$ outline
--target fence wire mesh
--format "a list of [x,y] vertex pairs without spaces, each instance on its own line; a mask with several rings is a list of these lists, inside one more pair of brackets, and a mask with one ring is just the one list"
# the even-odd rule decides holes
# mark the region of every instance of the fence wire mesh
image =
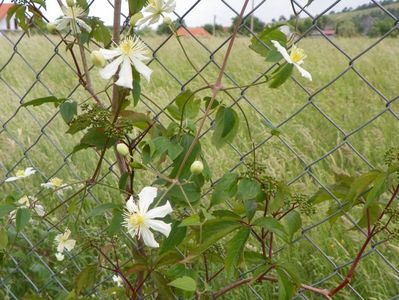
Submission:
[[[337,72],[329,77],[316,74],[323,78],[316,88],[309,88],[297,77],[291,77],[284,101],[294,103],[283,108],[276,100],[276,95],[255,85],[274,70],[279,64],[249,64],[252,54],[235,53],[224,75],[224,85],[237,87],[231,93],[231,107],[239,107],[248,114],[251,126],[256,123],[266,125],[252,129],[255,148],[247,143],[233,142],[227,146],[220,161],[221,168],[238,169],[256,152],[257,157],[276,157],[275,165],[265,158],[266,165],[276,172],[283,171],[289,183],[312,186],[313,190],[324,188],[340,204],[339,200],[328,188],[332,173],[338,169],[343,171],[350,163],[353,171],[372,169],[382,162],[369,148],[384,150],[389,143],[395,145],[399,124],[398,78],[391,78],[392,82],[382,83],[368,79],[362,60],[372,51],[378,51],[387,40],[397,46],[397,40],[392,42],[391,37],[398,29],[398,17],[381,3],[372,0],[373,8],[391,19],[391,28],[381,38],[367,39],[365,44],[354,46],[355,50],[341,45],[342,40],[328,35],[319,25],[319,20],[346,1],[325,1],[318,13],[312,12],[312,5],[306,6],[307,1],[291,0],[292,12],[311,19],[311,26],[302,34],[295,37],[297,42],[310,38],[315,46],[322,44],[326,48],[325,69],[334,65]],[[45,95],[60,96],[82,102],[91,97],[76,79],[76,71],[62,41],[37,28],[30,37],[22,31],[0,33],[0,94],[3,108],[0,115],[1,171],[0,187],[4,196],[11,191],[20,189],[20,185],[5,185],[4,179],[19,170],[32,165],[39,172],[43,182],[56,176],[81,181],[86,180],[95,161],[84,154],[71,155],[73,146],[79,139],[63,140],[63,128],[57,111],[22,107],[23,102]],[[85,195],[72,204],[66,202],[44,218],[44,225],[33,231],[29,228],[15,236],[13,251],[1,257],[7,262],[0,272],[0,285],[4,295],[12,299],[22,299],[25,290],[45,296],[56,290],[70,291],[71,279],[90,261],[80,252],[69,253],[68,264],[55,265],[46,249],[51,249],[54,235],[61,231],[66,222],[72,222],[68,213],[68,205],[102,204],[115,195],[111,187],[118,179],[119,173],[115,159],[111,155],[106,157],[98,183],[88,189]],[[170,94],[164,86],[172,87],[176,91],[199,85],[202,76],[211,82],[221,67],[221,60],[231,36],[202,38],[192,34],[182,39],[196,68],[186,62],[182,54],[173,53],[173,34],[156,37],[141,37],[153,53],[149,66],[157,69],[157,80],[144,88],[140,105],[151,112],[162,125],[170,117],[165,109],[177,95]],[[353,259],[349,254],[356,250],[356,245],[326,244],[316,232],[322,227],[327,228],[333,214],[326,218],[318,214],[303,226],[301,236],[294,242],[307,253],[303,259],[314,260],[325,267],[310,274],[307,283],[319,287],[342,280]],[[399,285],[398,257],[392,254],[391,243],[384,240],[374,240],[362,258],[386,267],[387,274],[380,274],[387,285]],[[181,14],[175,13],[181,27],[186,28],[185,18],[208,4],[212,0],[196,0]],[[261,18],[265,10],[272,10],[271,1],[255,1],[253,8],[247,10],[244,21],[256,13]],[[360,240],[367,235],[348,212],[342,219],[354,229],[352,235]],[[346,288],[346,299],[368,299],[358,287],[358,280]],[[366,107],[373,101],[373,109],[363,109],[350,103],[366,89],[371,99],[363,99]],[[245,295],[251,299],[267,299],[258,285],[246,287]],[[223,4],[226,13],[238,16],[239,1],[216,0]],[[398,288],[383,295],[375,295],[375,299],[399,299]],[[369,61],[368,71],[379,73],[390,72],[381,69],[378,61]],[[92,292],[110,284],[112,273],[97,282]],[[342,247],[343,257],[331,257],[327,247],[338,247]],[[249,22],[243,22],[239,30],[255,38]],[[372,141],[375,130],[386,133],[387,139],[383,141]],[[309,292],[300,290],[296,299],[314,299]],[[212,117],[201,137],[204,141],[212,130]],[[309,135],[309,139],[300,144],[296,136],[301,128],[305,130],[301,138]],[[269,133],[268,125],[282,131],[277,137]],[[337,84],[342,91],[334,95],[330,90]],[[317,127],[307,127],[304,120],[317,122]],[[61,205],[65,199],[64,194],[57,194],[57,200]],[[249,38],[245,35],[237,43],[248,44]],[[251,81],[243,81],[241,75],[246,72]],[[213,174],[212,183],[217,182],[221,174]],[[81,226],[81,235],[92,235]],[[113,1],[106,1],[110,12],[113,8]],[[207,197],[212,190],[211,185],[202,196]],[[372,282],[362,282],[373,286],[378,278],[371,278]],[[111,89],[102,92],[102,96],[109,97]],[[124,24],[128,24],[127,16],[122,14]],[[43,189],[35,196],[39,197],[46,193]],[[94,5],[102,0],[92,0],[89,5]],[[358,122],[346,123],[355,116]],[[284,169],[288,165],[294,166],[289,171]],[[248,64],[255,71],[247,71]],[[156,103],[153,98],[164,98]],[[234,62],[242,66],[234,68]],[[179,64],[184,64],[185,72]]]

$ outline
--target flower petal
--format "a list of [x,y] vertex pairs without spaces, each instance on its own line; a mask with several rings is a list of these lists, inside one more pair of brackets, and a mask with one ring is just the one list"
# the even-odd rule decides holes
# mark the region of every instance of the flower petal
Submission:
[[113,49],[105,49],[101,48],[99,51],[104,57],[104,58],[108,60],[109,59],[113,59],[113,58],[122,54],[119,48]]
[[138,211],[137,204],[136,206],[135,200],[134,202],[132,195],[126,203],[126,206],[129,212],[133,213]]
[[273,40],[271,41],[276,48],[277,50],[283,57],[288,63],[292,64],[292,61],[290,56],[288,52],[278,41]]
[[119,73],[119,77],[117,81],[114,83],[117,85],[131,89],[133,88],[133,82],[132,71],[130,61],[128,57],[124,57]]
[[103,79],[107,80],[111,78],[117,71],[119,66],[122,62],[123,61],[123,57],[121,56],[117,58],[112,62],[100,70],[100,75]]
[[69,25],[70,21],[70,20],[66,18],[61,18],[63,19],[55,20],[54,24],[56,25],[56,29],[59,31],[61,31],[67,27]]
[[6,179],[5,178],[5,182],[12,182],[23,178],[21,177],[10,177]]
[[149,20],[152,18],[152,15],[151,15],[144,17],[137,22],[136,25],[137,26],[139,27],[143,25]]
[[146,65],[141,61],[135,57],[133,57],[132,60],[133,60],[133,64],[135,68],[139,73],[143,75],[146,80],[149,81],[150,79],[151,73],[152,75],[152,70]]
[[64,255],[61,253],[56,253],[55,255],[58,261],[63,261],[64,259]]
[[312,81],[312,77],[310,73],[301,67],[300,65],[296,64],[295,65],[295,66],[301,74],[302,76],[303,77],[311,81]]
[[168,224],[160,220],[153,220],[151,219],[146,222],[148,226],[154,230],[159,232],[163,234],[164,236],[168,237],[170,233],[171,229],[171,224]]
[[146,245],[149,247],[155,248],[159,247],[159,245],[156,241],[152,232],[147,228],[142,228],[141,231],[141,235],[143,239],[145,245]]
[[91,28],[89,25],[82,20],[78,18],[76,18],[76,20],[79,26],[86,30],[86,31],[90,33],[92,29]]
[[39,215],[37,216],[43,217],[45,215],[45,211],[43,206],[41,205],[35,205],[34,208],[35,212]]
[[64,243],[64,247],[69,251],[70,251],[74,248],[76,244],[76,240],[70,239],[72,240],[68,240]]
[[171,13],[175,10],[176,6],[176,1],[174,0],[169,0],[165,5],[165,7],[164,12]]
[[61,253],[64,251],[65,245],[64,247],[64,242],[60,242],[57,247],[57,252]]
[[165,217],[166,215],[171,213],[173,210],[168,200],[165,205],[157,207],[152,209],[147,212],[146,217],[150,219],[161,218]]
[[138,203],[139,209],[141,214],[146,214],[150,205],[152,204],[154,200],[157,195],[157,188],[153,187],[144,187],[139,194],[138,193],[139,199]]
[[24,172],[24,176],[30,176],[36,173],[36,170],[34,168],[30,167],[29,167],[27,168],[26,168]]

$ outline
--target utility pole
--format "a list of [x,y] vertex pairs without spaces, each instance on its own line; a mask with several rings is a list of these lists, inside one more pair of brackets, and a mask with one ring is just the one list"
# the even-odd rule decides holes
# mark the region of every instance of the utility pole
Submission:
[[215,36],[216,30],[216,15],[214,15],[213,22],[213,36]]
[[254,26],[254,14],[255,0],[252,0],[252,11],[250,21],[250,26],[251,32],[253,32]]

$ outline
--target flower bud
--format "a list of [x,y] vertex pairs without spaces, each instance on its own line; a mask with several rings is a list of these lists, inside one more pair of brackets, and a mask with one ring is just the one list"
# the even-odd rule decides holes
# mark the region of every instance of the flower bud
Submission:
[[172,19],[170,17],[166,17],[163,19],[163,23],[167,25],[171,25],[172,23]]
[[135,25],[139,20],[143,18],[143,14],[140,12],[135,14],[130,18],[130,24],[131,26],[135,26]]
[[126,156],[129,155],[129,149],[127,145],[123,143],[118,143],[116,147],[118,153],[122,155],[122,156]]
[[202,173],[204,168],[204,166],[202,162],[200,161],[194,161],[190,167],[190,170],[192,174],[197,175]]
[[75,5],[75,1],[73,0],[66,0],[66,4],[70,7],[74,7]]
[[99,51],[95,50],[91,52],[91,61],[93,65],[97,67],[101,67],[101,68],[105,66],[106,62],[104,57]]
[[47,30],[51,33],[52,33],[56,32],[57,28],[56,30],[56,25],[53,23],[47,23]]

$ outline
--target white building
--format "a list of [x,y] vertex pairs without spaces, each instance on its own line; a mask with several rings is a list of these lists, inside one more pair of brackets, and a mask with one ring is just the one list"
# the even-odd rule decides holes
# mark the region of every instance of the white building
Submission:
[[9,19],[11,20],[7,20],[7,14],[8,10],[15,4],[9,3],[2,3],[4,4],[0,4],[0,31],[11,30],[11,31],[18,30],[17,19],[16,21],[15,16],[13,16]]

